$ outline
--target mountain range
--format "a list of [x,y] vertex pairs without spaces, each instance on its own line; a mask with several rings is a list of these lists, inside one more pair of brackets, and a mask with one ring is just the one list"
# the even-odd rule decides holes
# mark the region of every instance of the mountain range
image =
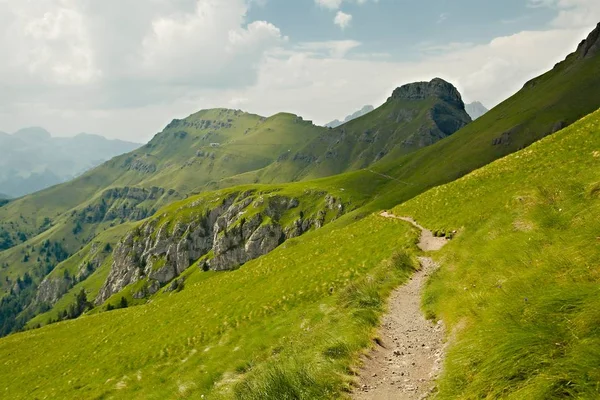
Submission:
[[44,128],[34,127],[19,130],[12,135],[0,132],[0,192],[9,197],[18,197],[41,190],[54,185],[65,182],[104,162],[115,156],[132,151],[141,145],[119,140],[109,140],[101,136],[82,133],[74,137],[53,137]]
[[439,392],[443,398],[593,398],[599,395],[595,371],[600,359],[593,350],[600,341],[597,326],[597,246],[592,246],[599,228],[595,211],[599,206],[598,133],[600,129],[600,25],[564,60],[485,114],[472,118],[455,86],[439,78],[395,88],[384,104],[337,127],[321,127],[292,114],[282,113],[267,117],[226,109],[204,110],[170,123],[145,146],[114,158],[72,180],[0,205],[0,334],[9,336],[0,340],[0,376],[11,376],[3,391],[9,398],[54,397],[197,397],[249,399],[312,398],[337,398],[354,389],[354,369],[364,349],[376,342],[372,336],[391,290],[406,280],[418,265],[417,234],[407,223],[378,217],[382,209],[413,217],[439,235],[453,238],[436,260],[444,266],[430,278],[422,303],[430,320],[442,319],[456,336],[450,343]]
[[374,110],[374,107],[370,105],[365,105],[362,109],[357,111],[352,114],[348,115],[343,121],[340,121],[336,119],[324,125],[326,127],[331,128],[335,128],[343,124],[352,120],[360,117]]

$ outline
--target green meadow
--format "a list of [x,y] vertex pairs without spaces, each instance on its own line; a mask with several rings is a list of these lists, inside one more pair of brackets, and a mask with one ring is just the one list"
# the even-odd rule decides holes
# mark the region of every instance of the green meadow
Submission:
[[429,315],[443,318],[450,328],[450,347],[445,372],[440,382],[439,398],[487,398],[532,399],[569,398],[594,399],[600,397],[600,220],[600,110],[568,128],[525,149],[482,168],[453,183],[434,189],[394,209],[395,213],[410,215],[442,235],[457,230],[456,238],[437,255],[443,266],[430,281],[423,299],[423,307]]

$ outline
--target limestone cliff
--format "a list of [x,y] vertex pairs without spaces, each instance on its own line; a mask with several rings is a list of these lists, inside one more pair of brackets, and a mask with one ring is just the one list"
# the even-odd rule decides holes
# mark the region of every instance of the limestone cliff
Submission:
[[214,201],[199,200],[185,206],[174,213],[175,217],[167,213],[156,216],[125,236],[114,250],[111,271],[96,299],[96,304],[101,304],[111,296],[129,285],[144,279],[148,282],[140,293],[134,293],[135,298],[156,292],[163,286],[177,277],[195,263],[204,270],[220,271],[234,269],[247,262],[273,250],[287,239],[298,236],[313,228],[320,228],[328,220],[335,219],[346,210],[342,201],[324,193],[309,193],[310,204],[304,204],[298,198],[272,193],[259,193],[255,191],[228,194]]

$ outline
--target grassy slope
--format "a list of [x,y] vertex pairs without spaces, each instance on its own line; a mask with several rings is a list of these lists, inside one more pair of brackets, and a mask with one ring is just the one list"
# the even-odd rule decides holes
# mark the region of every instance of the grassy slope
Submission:
[[204,393],[209,398],[280,399],[285,394],[302,398],[337,398],[349,381],[348,370],[362,348],[368,345],[378,315],[382,312],[385,295],[410,274],[414,262],[404,254],[393,256],[394,252],[412,249],[416,234],[407,225],[373,216],[341,228],[325,228],[288,242],[273,252],[231,273],[202,273],[195,269],[182,292],[161,296],[146,305],[89,316],[10,336],[0,341],[0,376],[4,382],[3,395],[14,399],[50,396],[62,398],[103,398],[115,396],[130,398],[197,398]]
[[[136,186],[149,188],[160,187],[178,191],[172,195],[166,193],[156,200],[142,202],[137,208],[156,209],[213,180],[263,167],[277,158],[280,154],[297,148],[304,140],[308,140],[324,129],[299,120],[292,114],[279,114],[267,119],[254,115],[228,110],[217,109],[199,112],[183,121],[168,127],[154,138],[149,144],[129,154],[118,157],[72,181],[17,200],[0,208],[0,227],[13,233],[22,232],[32,237],[28,242],[0,253],[0,265],[7,264],[8,268],[0,269],[0,285],[3,291],[9,290],[5,277],[13,280],[36,267],[38,254],[30,249],[45,240],[58,241],[73,254],[86,242],[105,229],[122,222],[118,220],[91,224],[83,224],[83,231],[77,235],[72,234],[76,225],[73,214],[100,204],[103,191],[108,188]],[[209,120],[225,124],[231,123],[231,127],[197,127],[198,122]],[[108,205],[116,209],[127,203],[128,199],[117,199]],[[147,173],[140,170],[141,166],[156,166],[156,173]],[[45,218],[51,219],[51,224],[41,229]],[[27,262],[22,261],[27,251],[32,255]],[[211,147],[211,143],[220,143],[219,147]]]
[[509,398],[513,399],[600,398],[600,300],[598,288],[600,281],[600,222],[597,217],[600,212],[600,110],[574,125],[519,152],[489,165],[451,184],[434,189],[395,209],[396,213],[415,216],[423,225],[442,230],[459,230],[458,238],[446,247],[441,254],[443,268],[431,281],[427,289],[424,304],[429,313],[442,316],[457,335],[448,357],[447,368],[441,383],[441,398]]
[[[595,74],[600,68],[600,55],[581,62],[572,55],[554,69],[529,83],[525,88],[479,119],[448,138],[430,146],[391,161],[385,159],[373,166],[373,171],[392,177],[390,179],[365,170],[348,173],[313,181],[327,190],[338,190],[343,189],[362,193],[360,199],[369,198],[372,202],[356,213],[366,213],[383,208],[388,208],[413,197],[434,186],[449,182],[500,157],[515,151],[548,134],[557,122],[568,124],[600,106],[600,99],[596,95],[600,90],[600,74]],[[379,109],[348,124],[349,131],[353,123],[356,131],[362,131],[367,125],[376,123],[371,118],[383,118],[391,112],[392,103],[387,103]],[[257,181],[258,177],[253,171],[227,179],[214,187],[231,186]],[[500,145],[492,145],[493,141],[508,131],[513,131],[509,141]],[[285,170],[287,162],[279,163],[281,176],[291,176],[298,172],[293,169]],[[283,114],[273,118],[289,118],[293,116]],[[20,257],[16,248],[14,257]],[[243,139],[236,143],[244,143]],[[298,123],[295,117],[293,123]]]
[[[112,255],[102,254],[105,245],[110,244],[113,249],[117,243],[132,227],[134,223],[128,223],[117,226],[99,234],[93,241],[71,257],[57,265],[55,269],[48,275],[48,278],[60,278],[67,272],[72,277],[76,276],[78,271],[82,264],[92,260],[94,256],[99,254],[105,256],[104,260],[98,268],[88,277],[84,280],[76,284],[65,294],[60,299],[50,310],[38,315],[30,320],[25,327],[26,329],[38,326],[42,326],[57,320],[60,312],[67,311],[69,307],[74,301],[76,294],[85,289],[89,300],[95,298],[108,275],[112,261]],[[99,249],[95,252],[91,251],[95,248]]]
[[[386,183],[377,187],[373,194],[373,202],[367,209],[372,210],[392,207],[413,197],[435,186],[450,182],[501,157],[519,150],[544,137],[556,129],[557,124],[569,125],[600,107],[600,53],[583,60],[577,58],[575,52],[552,70],[526,84],[524,88],[483,116],[447,138],[431,145],[408,154],[392,150],[389,155],[371,167],[374,172],[393,177]],[[263,170],[251,172],[222,180],[220,187],[251,182],[257,179],[267,179],[271,173],[271,166]],[[341,175],[330,178],[349,186],[354,185],[356,181],[373,178],[377,175],[365,171]],[[345,125],[360,127],[357,131],[377,124],[377,120],[386,114],[377,114],[377,110]],[[297,173],[297,168],[284,162],[275,164],[287,174]],[[501,138],[506,137],[501,144],[493,145],[494,140]],[[307,172],[307,177],[320,175]],[[297,178],[304,179],[300,173]]]
[[[373,168],[379,172],[393,176],[411,184],[389,189],[387,197],[378,204],[382,207],[389,207],[395,202],[403,201],[431,187],[453,181],[469,172],[503,156],[523,148],[550,133],[558,122],[569,125],[600,107],[600,54],[586,60],[578,60],[574,53],[552,70],[530,82],[520,91],[471,124],[444,140],[394,161],[383,161]],[[509,141],[505,144],[493,145],[493,140],[512,130]]]
[[[346,220],[352,221],[358,209],[372,199],[371,195],[375,188],[386,182],[386,178],[376,177],[376,179],[357,180],[355,185],[343,185],[344,180],[338,182],[333,179],[280,185],[249,185],[200,194],[168,205],[159,210],[153,218],[158,219],[161,226],[164,222],[172,225],[178,222],[183,222],[202,214],[206,207],[215,206],[215,199],[222,199],[236,193],[255,191],[269,195],[275,195],[299,199],[300,206],[283,214],[280,223],[285,227],[296,219],[301,209],[306,218],[314,217],[314,214],[325,206],[324,202],[326,193],[344,202],[345,212],[352,214],[338,222],[342,226]],[[84,287],[90,300],[95,298],[102,283],[100,280],[105,279],[111,266],[109,261],[103,263],[101,268],[86,280],[78,284],[62,297],[60,301],[47,312],[37,316],[28,322],[26,328],[44,325],[57,319],[58,313],[65,310],[73,303],[75,295]],[[61,277],[66,269],[73,277],[78,267],[90,257],[90,250],[94,244],[101,247],[106,243],[113,245],[130,230],[134,230],[146,221],[131,223],[116,226],[103,232],[88,245],[67,260],[61,263],[48,276]],[[140,288],[135,285],[125,289],[106,302],[112,304],[119,301],[121,296],[126,297],[130,304],[146,303],[147,299],[133,300],[131,295]],[[325,223],[331,223],[333,216],[337,215],[337,210],[326,213]],[[245,212],[252,212],[252,206]]]
[[[306,142],[297,152],[310,159],[295,159],[295,154],[291,153],[288,157],[283,157],[265,168],[250,172],[241,176],[232,176],[221,181],[218,185],[227,186],[242,182],[249,183],[254,181],[267,182],[283,182],[293,180],[311,180],[368,167],[380,158],[391,159],[410,153],[441,139],[443,134],[438,138],[431,135],[438,130],[429,113],[436,105],[447,104],[440,100],[432,97],[425,100],[413,101],[398,99],[391,99],[373,111],[362,117],[353,120],[337,128],[324,131],[317,138]],[[447,111],[453,118],[466,124],[471,121],[464,111],[448,106]]]

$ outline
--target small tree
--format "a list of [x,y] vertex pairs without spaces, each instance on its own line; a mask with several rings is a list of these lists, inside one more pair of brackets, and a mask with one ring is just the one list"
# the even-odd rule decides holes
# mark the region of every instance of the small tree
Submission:
[[122,296],[119,304],[119,308],[126,308],[128,307],[128,303],[126,298]]

